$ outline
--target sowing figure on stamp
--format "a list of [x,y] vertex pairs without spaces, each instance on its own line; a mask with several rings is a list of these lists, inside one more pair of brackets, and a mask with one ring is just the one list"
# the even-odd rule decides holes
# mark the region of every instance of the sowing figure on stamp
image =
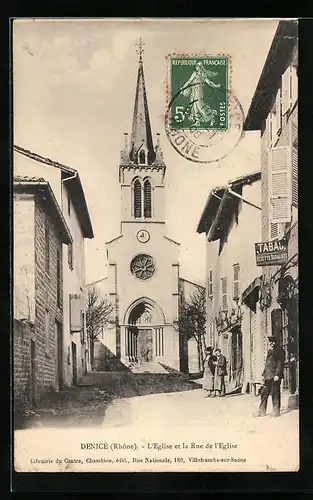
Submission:
[[219,88],[221,84],[216,84],[209,79],[210,76],[211,78],[219,74],[205,69],[201,61],[196,64],[195,70],[185,84],[180,89],[182,95],[189,98],[190,113],[188,119],[194,122],[192,126],[198,127],[201,122],[209,123],[211,127],[214,124],[217,113],[217,110],[211,108],[204,100],[203,91],[205,84],[206,84],[214,88]]

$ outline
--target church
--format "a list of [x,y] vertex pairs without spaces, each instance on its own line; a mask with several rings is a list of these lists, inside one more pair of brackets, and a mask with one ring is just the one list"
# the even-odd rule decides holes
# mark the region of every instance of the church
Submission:
[[167,237],[164,210],[165,187],[164,182],[166,168],[160,143],[160,135],[153,136],[151,128],[144,74],[142,51],[140,46],[138,72],[131,134],[125,133],[119,168],[119,181],[121,188],[121,234],[106,244],[109,268],[108,279],[110,300],[114,306],[114,317],[106,335],[107,339],[106,344],[113,360],[118,361],[120,367],[129,366],[130,361],[148,372],[162,372],[163,365],[180,371],[180,342],[178,325],[179,301],[179,243]]

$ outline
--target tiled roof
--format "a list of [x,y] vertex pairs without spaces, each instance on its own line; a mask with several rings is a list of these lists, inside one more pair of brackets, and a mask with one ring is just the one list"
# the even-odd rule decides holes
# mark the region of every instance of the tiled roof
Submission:
[[[13,146],[14,151],[35,161],[60,169],[62,173],[62,180],[66,181],[68,178],[67,186],[82,228],[83,233],[85,238],[94,238],[93,230],[87,205],[82,185],[80,179],[78,171],[72,168],[48,158],[16,145]],[[32,179],[39,179],[37,178],[29,178],[28,182],[36,182],[36,180],[29,180]],[[25,178],[21,178],[20,182],[26,182]],[[40,182],[45,182],[44,180],[40,180]]]
[[44,178],[38,177],[21,176],[15,175],[13,181],[15,183],[43,183],[48,184],[48,183]]
[[295,49],[297,45],[298,37],[298,24],[296,20],[283,20],[279,22],[262,71],[253,96],[244,124],[244,130],[260,130],[263,122],[266,118],[273,104],[276,94],[281,82],[281,77],[290,63]]

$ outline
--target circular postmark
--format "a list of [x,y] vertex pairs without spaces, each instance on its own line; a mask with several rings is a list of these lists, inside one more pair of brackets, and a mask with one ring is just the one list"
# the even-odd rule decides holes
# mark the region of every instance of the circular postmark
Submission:
[[211,110],[211,119],[206,123],[199,123],[195,117],[197,112],[198,102],[197,98],[191,100],[184,106],[176,106],[176,102],[181,102],[181,95],[194,85],[190,84],[183,89],[179,89],[171,100],[168,106],[165,117],[165,128],[166,134],[172,146],[181,156],[190,161],[198,163],[207,163],[219,161],[229,155],[232,150],[237,146],[243,135],[244,114],[241,104],[231,91],[225,88],[220,87],[216,88],[210,88],[206,98],[222,97],[220,101],[225,102],[224,109],[219,110],[219,120],[224,119],[224,129],[215,127],[217,113]]

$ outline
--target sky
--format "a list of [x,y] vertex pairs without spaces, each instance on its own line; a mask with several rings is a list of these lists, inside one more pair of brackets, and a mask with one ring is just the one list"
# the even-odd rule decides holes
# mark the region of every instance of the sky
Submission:
[[78,170],[83,185],[95,236],[93,240],[86,240],[86,267],[87,283],[107,276],[107,267],[105,243],[120,234],[120,186],[118,180],[119,161],[125,133],[131,131],[138,63],[135,44],[141,36],[144,41],[144,70],[153,137],[158,131],[167,169],[165,178],[166,192],[165,210],[168,236],[181,243],[180,258],[180,273],[183,278],[203,284],[205,276],[205,235],[195,231],[210,190],[216,185],[222,185],[235,177],[260,169],[260,144],[258,132],[247,132],[233,151],[224,159],[216,163],[198,164],[186,160],[173,149],[165,134],[166,93],[168,68],[167,58],[168,54],[231,55],[231,91],[237,97],[246,115],[279,20],[264,19],[240,20],[172,20],[128,20],[78,20],[24,19],[13,22],[13,88],[14,144],[67,165]]

